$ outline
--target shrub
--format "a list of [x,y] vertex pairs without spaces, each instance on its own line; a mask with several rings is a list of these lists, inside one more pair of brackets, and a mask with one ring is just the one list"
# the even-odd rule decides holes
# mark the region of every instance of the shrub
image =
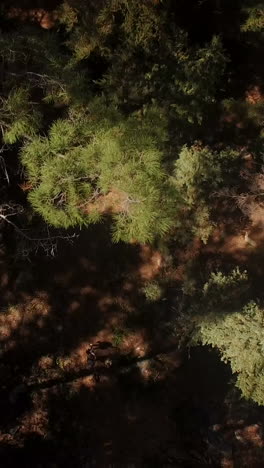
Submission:
[[214,310],[210,314],[196,318],[197,330],[195,336],[196,341],[200,342],[204,345],[210,345],[217,348],[220,352],[224,362],[230,363],[231,368],[233,373],[237,375],[236,385],[241,391],[243,396],[248,399],[252,399],[260,405],[264,405],[264,330],[263,326],[264,320],[264,311],[255,302],[249,302],[241,311],[228,314],[216,314]]
[[238,267],[233,269],[230,274],[226,275],[219,271],[215,273],[212,272],[209,279],[205,284],[202,291],[203,295],[203,299],[202,299],[207,311],[215,311],[215,309],[224,308],[224,310],[237,307],[245,297],[249,287],[248,276],[246,271],[241,272]]
[[128,333],[126,332],[128,331],[122,328],[116,327],[113,331],[113,345],[117,347],[118,347],[122,344]]
[[151,281],[147,283],[146,283],[142,290],[143,293],[146,298],[147,302],[155,302],[161,299],[163,295],[163,289],[159,284],[157,281]]

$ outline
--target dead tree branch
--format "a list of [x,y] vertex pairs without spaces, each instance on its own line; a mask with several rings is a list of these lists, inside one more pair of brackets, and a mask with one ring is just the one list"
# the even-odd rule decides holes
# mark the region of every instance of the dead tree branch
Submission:
[[[46,227],[48,235],[47,236],[33,237],[27,234],[14,222],[9,219],[10,217],[19,215],[25,210],[19,205],[10,205],[6,204],[0,206],[0,219],[9,225],[13,227],[16,232],[24,239],[30,242],[35,244],[35,252],[41,247],[48,255],[54,256],[57,246],[57,240],[65,240],[70,241],[77,237],[77,234],[67,235],[60,235],[60,234],[52,236],[49,232],[49,228],[47,225]],[[28,256],[30,250],[28,247],[24,256]]]

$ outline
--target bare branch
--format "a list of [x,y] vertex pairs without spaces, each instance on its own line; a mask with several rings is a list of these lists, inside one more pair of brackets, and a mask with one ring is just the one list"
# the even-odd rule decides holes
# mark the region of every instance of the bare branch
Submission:
[[33,72],[27,71],[28,72],[21,73],[7,72],[8,75],[15,76],[22,76],[27,75],[33,79],[35,78],[35,83],[36,81],[38,85],[40,84],[44,85],[48,83],[51,84],[58,86],[61,90],[61,91],[65,92],[65,86],[57,80],[45,74],[41,74]]
[[[5,162],[4,157],[0,155],[0,164],[5,175],[5,177],[9,186],[10,183],[9,175],[8,173]],[[5,150],[6,152],[6,145],[3,145],[1,149],[0,150],[0,154],[4,152]]]
[[50,227],[46,226],[47,232],[47,236],[39,237],[32,237],[27,234],[12,221],[8,218],[21,214],[24,210],[20,205],[12,205],[4,204],[0,206],[0,220],[1,220],[14,228],[15,231],[24,239],[29,242],[29,246],[24,246],[21,250],[23,257],[28,257],[30,252],[30,251],[34,250],[36,253],[40,248],[44,250],[47,255],[54,256],[57,249],[57,241],[61,239],[64,240],[71,241],[78,236],[76,234],[68,235],[56,235],[54,236],[50,235],[49,228]]
[[51,236],[40,238],[35,238],[31,237],[26,234],[14,223],[8,219],[8,216],[12,216],[10,215],[4,215],[0,213],[0,218],[12,226],[21,236],[30,241],[41,242],[46,241],[50,241],[60,239],[70,239],[75,238],[78,236],[75,234],[68,236],[56,235],[58,236]]
[[92,196],[83,203],[78,205],[78,208],[82,208],[86,206],[92,202],[93,201],[97,199],[101,194],[101,191],[98,187],[94,192]]

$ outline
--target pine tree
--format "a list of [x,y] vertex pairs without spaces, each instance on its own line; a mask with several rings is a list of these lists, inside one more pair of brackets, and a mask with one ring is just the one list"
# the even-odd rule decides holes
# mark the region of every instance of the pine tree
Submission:
[[220,352],[224,361],[230,364],[232,371],[237,377],[236,385],[241,391],[243,396],[248,399],[252,399],[260,405],[264,405],[264,333],[263,328],[264,310],[255,303],[250,301],[241,311],[233,312],[229,314],[221,313],[216,314],[213,310],[210,314],[196,320],[198,327],[196,339],[205,345],[210,345],[217,348]]
[[210,195],[225,185],[227,185],[233,180],[232,175],[236,173],[237,161],[240,154],[236,151],[228,148],[219,152],[213,151],[208,147],[197,144],[190,147],[183,146],[175,163],[174,175],[173,179],[176,189],[180,194],[185,205],[185,210],[186,222],[183,230],[187,233],[196,235],[206,243],[212,231],[214,224],[211,219],[210,208]]
[[226,60],[220,39],[216,37],[203,46],[190,45],[187,32],[178,27],[173,21],[169,6],[164,2],[129,0],[105,0],[86,2],[82,0],[67,0],[62,4],[59,17],[68,32],[67,46],[71,49],[77,62],[89,58],[103,60],[105,71],[98,81],[108,100],[126,109],[138,109],[155,103],[164,107],[174,120],[178,130],[188,135],[190,126],[200,124],[214,102],[218,85],[225,68]]
[[192,205],[199,200],[208,198],[212,192],[224,184],[228,184],[233,173],[236,169],[236,161],[239,157],[239,153],[231,148],[220,152],[212,151],[209,147],[205,147],[199,144],[197,144],[191,147],[183,146],[180,152],[179,157],[175,163],[174,181],[177,187],[181,192],[182,196],[188,205]]
[[187,338],[190,346],[200,344],[216,348],[220,353],[222,360],[230,365],[232,371],[236,376],[236,386],[241,390],[243,397],[252,399],[259,404],[264,405],[264,360],[263,353],[264,333],[263,328],[264,310],[255,302],[249,300],[251,289],[247,271],[242,271],[237,267],[227,275],[219,271],[211,273],[208,280],[203,286],[199,286],[196,273],[195,277],[190,276],[187,281],[190,290],[184,294],[189,298],[185,305],[185,312],[177,320],[177,327],[180,339]]
[[47,138],[36,137],[22,149],[22,162],[26,167],[29,179],[34,188],[29,195],[29,199],[34,209],[43,216],[46,221],[53,226],[66,228],[98,221],[104,211],[102,204],[106,197],[114,192],[118,199],[111,208],[113,215],[113,237],[114,241],[135,239],[142,242],[151,241],[157,236],[163,235],[171,229],[177,212],[177,193],[165,172],[163,165],[162,141],[166,142],[166,122],[160,112],[154,109],[144,117],[135,114],[126,119],[112,107],[107,107],[98,99],[89,105],[89,112],[74,112],[67,120],[59,120],[52,125]]
[[58,16],[59,20],[71,34],[67,43],[73,51],[77,61],[88,57],[95,52],[101,55],[109,58],[113,56],[113,47],[126,43],[132,47],[141,47],[144,49],[150,50],[155,40],[160,37],[163,14],[152,1],[142,2],[135,0],[96,0],[90,1],[88,5],[84,0],[65,0],[59,8]]

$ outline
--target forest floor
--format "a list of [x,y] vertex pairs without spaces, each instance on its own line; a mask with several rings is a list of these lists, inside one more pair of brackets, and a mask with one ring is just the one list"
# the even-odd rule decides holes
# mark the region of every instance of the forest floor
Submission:
[[[1,374],[1,416],[0,455],[8,453],[9,466],[16,466],[18,458],[28,467],[93,467],[104,467],[116,462],[121,466],[181,466],[185,467],[222,466],[262,466],[260,454],[264,441],[262,433],[263,411],[234,397],[235,403],[229,404],[231,388],[228,384],[231,376],[229,367],[221,362],[216,352],[205,348],[193,348],[189,353],[177,350],[177,341],[163,333],[160,324],[176,312],[169,301],[146,307],[141,291],[143,283],[154,279],[161,273],[166,261],[158,251],[143,245],[112,244],[106,227],[99,226],[81,234],[74,244],[61,246],[55,259],[41,258],[30,264],[22,276],[15,264],[8,268],[3,252],[1,267],[2,299],[5,305],[0,316]],[[242,234],[216,232],[206,247],[196,241],[188,250],[175,252],[178,263],[175,273],[175,291],[182,285],[179,272],[183,273],[187,258],[199,257],[202,262],[213,262],[223,254],[243,266],[255,265],[255,255],[259,259],[259,249],[264,239],[250,232],[258,250],[246,245]],[[95,344],[96,362],[94,369],[88,362],[87,351],[91,343]]]
[[[4,468],[23,466],[30,468],[78,468],[118,466],[127,467],[165,467],[170,466],[190,468],[202,467],[251,468],[263,467],[264,427],[264,409],[243,401],[230,383],[231,375],[230,368],[221,362],[216,352],[206,348],[192,348],[190,352],[177,350],[177,339],[167,337],[160,325],[172,318],[178,303],[170,298],[162,303],[146,305],[141,290],[145,282],[154,280],[166,270],[166,260],[159,251],[140,245],[113,245],[103,225],[81,233],[74,245],[62,244],[55,259],[40,257],[23,267],[10,259],[4,250],[0,251],[0,283],[2,306],[0,317],[0,463]],[[263,292],[264,235],[262,218],[256,219],[247,232],[231,215],[230,222],[219,223],[206,246],[195,239],[186,249],[175,249],[175,268],[169,273],[173,284],[172,296],[176,296],[181,288],[188,262],[194,260],[210,272],[219,268],[237,265],[249,271],[260,296]],[[56,1],[14,1],[6,2],[11,18],[34,22],[47,29],[54,26],[56,18],[49,11],[57,5]],[[241,121],[243,116],[230,114],[223,117],[223,126],[230,127],[230,142],[234,133],[247,125]],[[93,370],[87,361],[87,351],[91,343],[98,345],[95,349],[97,360]],[[260,100],[264,95],[253,91],[246,99]],[[263,61],[258,59],[257,63],[262,67]],[[238,67],[240,80],[242,67]]]

